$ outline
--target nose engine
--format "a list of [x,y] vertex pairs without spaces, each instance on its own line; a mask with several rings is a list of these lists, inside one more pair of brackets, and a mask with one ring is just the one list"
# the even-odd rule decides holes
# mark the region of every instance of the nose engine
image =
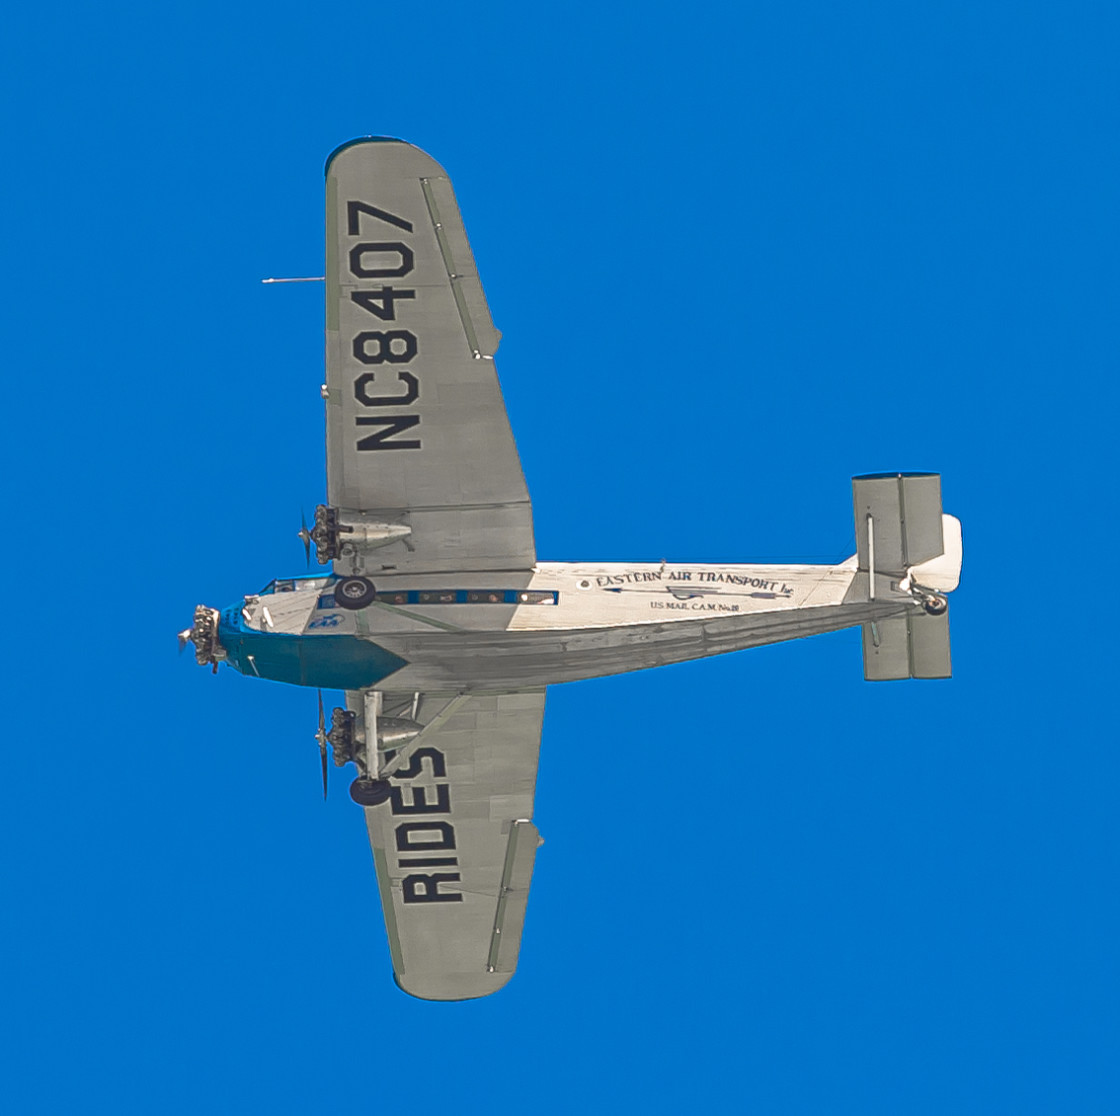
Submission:
[[227,657],[225,650],[221,645],[218,638],[220,615],[218,610],[199,604],[194,611],[194,618],[192,627],[177,634],[181,652],[189,641],[194,644],[196,661],[201,665],[212,665],[213,671],[217,672],[219,662]]

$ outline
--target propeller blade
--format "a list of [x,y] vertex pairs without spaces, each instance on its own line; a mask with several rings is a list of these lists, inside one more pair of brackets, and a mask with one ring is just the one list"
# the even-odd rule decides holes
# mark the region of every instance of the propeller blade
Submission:
[[316,735],[320,750],[324,802],[327,800],[328,776],[327,735],[325,729],[325,716],[323,700],[321,690],[317,690],[318,704],[318,731]]
[[178,633],[177,637],[179,654],[181,655],[189,642],[192,632],[191,628]]
[[303,542],[305,549],[306,567],[310,569],[310,558],[312,537],[307,525],[305,515],[301,508],[301,529],[297,535]]

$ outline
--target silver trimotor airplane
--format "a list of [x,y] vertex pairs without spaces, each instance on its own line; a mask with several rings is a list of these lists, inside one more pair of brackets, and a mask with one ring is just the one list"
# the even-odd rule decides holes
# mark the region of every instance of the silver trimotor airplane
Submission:
[[668,664],[859,625],[867,679],[943,678],[951,675],[946,594],[958,584],[962,550],[959,521],[942,513],[938,475],[903,473],[856,477],[853,482],[857,555],[838,565],[567,564],[536,561],[529,498],[492,361],[498,342],[450,182],[443,169],[425,153],[399,140],[370,138],[348,143],[331,154],[326,170],[326,385],[327,499],[299,534],[329,573],[277,580],[222,611],[200,606],[180,642],[193,641],[199,664],[228,663],[245,675],[346,692],[346,708],[333,710],[328,728],[319,696],[319,735],[325,792],[328,742],[336,765],[354,763],[359,773],[349,792],[365,811],[396,980],[411,995],[434,1001],[486,996],[506,984],[515,968],[539,834],[531,819],[546,685]]

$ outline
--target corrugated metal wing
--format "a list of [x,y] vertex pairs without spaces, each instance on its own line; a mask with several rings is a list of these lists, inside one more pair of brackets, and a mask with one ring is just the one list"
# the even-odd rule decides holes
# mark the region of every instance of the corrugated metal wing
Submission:
[[487,995],[504,986],[516,968],[530,882],[539,835],[531,820],[545,697],[542,691],[423,701],[431,707],[419,719],[432,725],[405,757],[408,762],[392,775],[393,797],[384,805],[365,809],[397,983],[406,993],[429,1000],[461,1000]]
[[345,512],[376,512],[385,520],[409,525],[410,538],[370,551],[365,568],[372,576],[381,568],[403,572],[531,568],[535,560],[530,502],[492,359],[500,336],[494,329],[451,184],[442,167],[421,150],[397,140],[371,140],[347,145],[333,156],[327,167],[326,361],[328,501]]

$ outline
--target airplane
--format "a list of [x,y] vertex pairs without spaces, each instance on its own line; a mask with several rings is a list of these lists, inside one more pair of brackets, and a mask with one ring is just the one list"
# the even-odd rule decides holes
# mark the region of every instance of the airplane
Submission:
[[[222,610],[199,605],[179,644],[193,643],[198,664],[319,690],[318,740],[326,796],[328,759],[357,769],[349,794],[365,813],[396,983],[407,994],[432,1001],[463,1000],[492,994],[508,982],[516,968],[539,832],[531,819],[547,686],[654,667],[859,625],[867,680],[948,678],[951,673],[947,594],[958,586],[962,554],[961,523],[942,512],[939,475],[908,472],[856,476],[852,482],[857,553],[838,565],[709,565],[694,563],[555,563],[536,560],[530,501],[493,362],[499,344],[448,175],[428,154],[396,138],[368,137],[345,143],[326,163],[326,501],[300,529],[309,567],[312,545],[322,570],[312,576],[280,578]],[[345,706],[324,712],[321,690],[345,691]]]

